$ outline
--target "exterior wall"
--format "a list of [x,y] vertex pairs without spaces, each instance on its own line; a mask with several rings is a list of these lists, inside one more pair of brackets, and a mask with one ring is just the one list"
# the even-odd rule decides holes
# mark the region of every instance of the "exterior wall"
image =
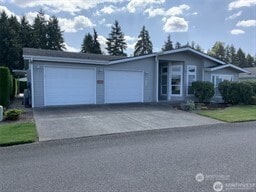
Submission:
[[205,76],[204,81],[209,81],[209,82],[213,81],[211,79],[211,75],[214,74],[218,74],[222,75],[220,74],[229,75],[233,75],[234,78],[233,81],[238,81],[239,79],[239,75],[237,71],[236,73],[236,70],[224,68],[225,69],[222,69],[210,72],[206,71],[205,72]]
[[104,70],[125,70],[144,71],[144,102],[154,102],[156,97],[155,92],[156,88],[155,85],[156,83],[154,79],[156,79],[155,74],[155,64],[154,57],[151,58],[142,59],[118,64],[108,65],[99,65],[91,64],[93,65],[83,64],[64,63],[50,62],[44,62],[34,61],[32,64],[33,75],[34,107],[44,107],[44,66],[67,66],[91,68],[96,68],[96,81],[103,80],[103,84],[96,84],[96,104],[104,104]]
[[[168,100],[173,101],[177,101],[184,100],[193,99],[193,96],[189,95],[187,95],[187,66],[190,65],[196,66],[197,70],[196,75],[196,80],[203,80],[204,76],[203,71],[204,73],[204,67],[205,61],[206,60],[201,57],[194,55],[196,54],[192,54],[189,52],[185,52],[181,53],[177,53],[172,55],[169,55],[159,56],[159,60],[167,60],[171,61],[168,63],[171,65],[182,65],[183,67],[183,81],[182,96],[170,96],[169,95]],[[169,88],[170,86],[170,77],[169,79]]]

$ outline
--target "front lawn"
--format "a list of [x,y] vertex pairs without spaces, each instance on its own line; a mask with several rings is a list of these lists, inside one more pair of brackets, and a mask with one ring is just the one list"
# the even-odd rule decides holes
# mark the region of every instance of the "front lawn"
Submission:
[[0,146],[5,146],[18,144],[29,143],[35,142],[38,138],[35,123],[31,122],[28,122],[24,123],[16,123],[6,124],[0,125]]
[[202,110],[198,112],[198,114],[216,119],[223,121],[230,122],[235,122],[252,121],[256,120],[256,105],[242,105],[240,106],[236,106],[228,107],[224,109],[216,109]]

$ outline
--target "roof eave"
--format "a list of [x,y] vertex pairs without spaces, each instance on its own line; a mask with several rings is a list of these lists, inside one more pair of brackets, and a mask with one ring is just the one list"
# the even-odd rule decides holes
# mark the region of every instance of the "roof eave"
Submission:
[[26,59],[32,61],[48,61],[57,62],[68,63],[72,63],[89,64],[109,65],[109,61],[96,60],[86,59],[77,59],[71,58],[51,57],[43,56],[27,55],[23,55],[24,59]]

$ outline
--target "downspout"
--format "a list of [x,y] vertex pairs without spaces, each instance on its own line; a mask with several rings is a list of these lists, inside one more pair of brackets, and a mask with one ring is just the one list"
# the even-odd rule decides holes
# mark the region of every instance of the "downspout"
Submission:
[[158,96],[159,82],[159,65],[158,54],[156,53],[155,59],[156,67],[155,72],[156,70],[156,91],[155,89],[156,93],[156,98],[155,99],[157,103],[158,101]]

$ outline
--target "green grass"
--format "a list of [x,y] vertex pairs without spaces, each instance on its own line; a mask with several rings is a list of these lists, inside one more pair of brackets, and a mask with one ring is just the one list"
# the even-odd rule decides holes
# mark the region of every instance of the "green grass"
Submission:
[[224,109],[220,109],[204,110],[199,111],[198,114],[216,119],[227,122],[235,122],[252,121],[256,120],[256,105],[241,105],[243,106],[238,106],[228,107]]
[[14,145],[18,144],[31,143],[36,141],[38,137],[36,129],[35,123],[29,122],[25,122],[27,123],[15,123],[0,125],[0,146],[5,146]]

